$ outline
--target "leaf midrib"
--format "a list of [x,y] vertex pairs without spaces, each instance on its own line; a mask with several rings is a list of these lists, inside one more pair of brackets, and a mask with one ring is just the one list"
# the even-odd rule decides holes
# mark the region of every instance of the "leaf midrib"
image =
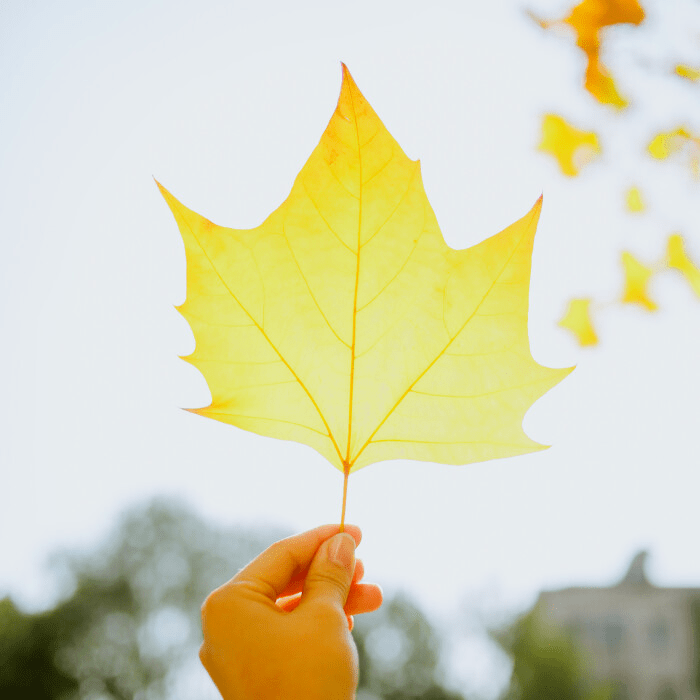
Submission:
[[350,454],[352,434],[353,403],[354,389],[354,375],[356,354],[357,306],[361,257],[362,209],[363,191],[362,156],[357,115],[351,86],[347,86],[353,115],[353,122],[355,130],[358,158],[359,182],[357,238],[356,266],[352,318],[352,328],[348,409],[348,419],[347,442],[345,458],[342,460],[344,472],[347,476],[352,465],[350,461]]

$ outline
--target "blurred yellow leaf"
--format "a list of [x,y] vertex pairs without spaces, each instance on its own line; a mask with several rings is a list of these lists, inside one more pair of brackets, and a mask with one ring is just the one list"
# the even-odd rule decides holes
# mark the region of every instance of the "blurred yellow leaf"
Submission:
[[625,280],[622,301],[626,303],[636,303],[651,311],[656,309],[657,305],[649,298],[646,287],[654,271],[640,263],[630,252],[622,252],[622,259]]
[[626,192],[626,206],[629,211],[633,213],[639,213],[645,210],[645,204],[640,191],[638,187],[634,186]]
[[571,299],[563,317],[559,322],[560,326],[569,330],[575,334],[580,345],[583,346],[594,345],[598,343],[598,338],[593,326],[590,314],[590,308],[591,300],[587,298]]
[[629,102],[619,94],[614,80],[605,65],[596,58],[589,58],[585,74],[584,86],[600,103],[609,104],[619,109],[626,107]]
[[264,435],[301,442],[314,448],[344,473],[345,490],[350,471],[386,459],[409,459],[461,464],[527,453],[544,448],[525,435],[521,421],[532,403],[571,371],[539,366],[530,355],[527,324],[531,253],[541,202],[515,224],[469,249],[455,250],[446,245],[423,188],[418,161],[409,160],[376,115],[343,66],[343,82],[337,107],[320,141],[296,179],[288,198],[259,226],[248,231],[221,227],[190,210],[161,188],[179,226],[187,257],[187,299],[179,309],[193,330],[197,349],[186,359],[203,373],[212,394],[211,404],[193,412]]
[[692,137],[692,135],[686,127],[681,126],[674,130],[657,134],[650,143],[648,147],[649,152],[655,159],[666,159],[673,153],[681,150]]
[[667,263],[669,267],[679,270],[685,277],[691,286],[696,295],[700,298],[700,271],[692,262],[688,257],[684,248],[684,244],[683,237],[679,234],[673,234],[668,238],[667,259]]
[[655,158],[661,160],[665,159],[678,152],[685,151],[689,161],[691,171],[695,178],[700,177],[700,137],[692,133],[689,129],[684,126],[680,126],[674,130],[667,132],[662,132],[658,134],[653,138],[648,147],[649,153]]
[[675,65],[675,73],[679,76],[692,81],[700,81],[700,68],[696,68],[680,64]]
[[601,151],[597,136],[594,132],[587,132],[576,128],[567,123],[560,115],[547,114],[543,116],[542,131],[542,138],[538,147],[541,151],[551,154],[557,159],[562,173],[568,176],[574,176],[578,175],[580,168],[592,160],[595,155]]
[[622,108],[628,103],[618,92],[613,79],[608,70],[600,60],[601,42],[601,30],[606,27],[619,24],[629,24],[638,25],[644,20],[645,12],[637,0],[583,0],[571,10],[570,14],[562,19],[550,21],[536,20],[546,29],[566,25],[573,29],[576,36],[576,45],[585,52],[588,61],[584,84],[586,89],[600,102]]

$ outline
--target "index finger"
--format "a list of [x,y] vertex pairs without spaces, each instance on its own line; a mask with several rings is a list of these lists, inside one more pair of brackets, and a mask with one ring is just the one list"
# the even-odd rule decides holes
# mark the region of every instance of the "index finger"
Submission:
[[[323,542],[340,532],[340,526],[336,524],[321,526],[303,533],[286,538],[275,543],[253,560],[229,581],[224,587],[233,584],[249,584],[262,593],[274,603],[294,577],[299,575],[308,568],[318,549]],[[361,529],[354,525],[345,525],[345,531],[353,537],[357,547],[361,540]]]

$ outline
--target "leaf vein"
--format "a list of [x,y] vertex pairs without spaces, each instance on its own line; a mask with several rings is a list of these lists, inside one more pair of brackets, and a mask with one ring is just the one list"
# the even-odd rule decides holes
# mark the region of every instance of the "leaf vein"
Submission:
[[238,361],[210,358],[204,358],[199,357],[193,358],[197,362],[204,362],[229,365],[255,365],[253,366],[264,365],[279,364],[282,360],[258,361]]
[[[193,314],[189,312],[179,312],[189,320],[193,320],[208,326],[227,328],[256,328],[255,324],[251,323],[238,324],[226,323],[216,320],[209,320],[198,315]],[[225,297],[229,295],[221,295]]]
[[379,133],[381,129],[377,128],[370,138],[359,146],[359,148],[363,149],[367,147],[376,137]]
[[233,418],[244,418],[254,420],[266,421],[282,423],[298,426],[299,427],[316,433],[325,437],[329,437],[333,439],[331,435],[323,432],[304,424],[292,421],[282,419],[259,416],[253,416],[246,414],[233,414],[221,411],[207,411],[207,415],[214,416],[225,416]]
[[391,162],[393,159],[393,151],[392,156],[376,171],[366,180],[363,183],[363,185],[366,185],[372,181],[376,177],[382,173]]
[[464,444],[475,444],[494,445],[512,447],[525,448],[525,445],[518,443],[514,443],[491,440],[473,440],[459,441],[449,440],[449,442],[437,440],[434,441],[426,440],[406,439],[400,438],[393,439],[387,439],[371,440],[371,444],[386,443],[398,443],[431,444],[443,445]]
[[316,210],[319,216],[324,222],[328,228],[331,232],[341,244],[349,250],[353,255],[357,255],[357,252],[355,251],[343,241],[333,228],[324,216],[321,211],[317,204],[309,192],[306,186],[305,182],[302,183],[306,195]]
[[286,231],[286,220],[283,220],[282,229],[284,237],[293,259],[311,297],[316,307],[324,320],[326,324],[338,341],[346,347],[350,348],[349,344],[343,340],[335,330],[326,316],[314,294],[306,277],[303,272],[293,249]]
[[379,227],[360,247],[361,248],[365,247],[376,236],[393,217],[405,199],[409,192],[415,175],[418,171],[418,163],[416,160],[414,170],[410,178],[409,178],[407,186],[399,201],[387,218]]
[[356,200],[359,200],[358,196],[353,193],[346,187],[332,168],[330,163],[326,162],[325,164],[333,177],[340,186],[346,193],[347,195]]
[[358,313],[362,311],[372,304],[399,276],[406,266],[418,247],[418,242],[426,231],[424,227],[415,242],[411,250],[398,270],[385,284],[371,299],[362,306],[357,309]]
[[413,388],[408,391],[420,395],[442,398],[451,398],[472,399],[481,398],[524,388],[547,382],[548,378],[539,378],[539,379],[517,385],[508,386],[477,394],[445,394],[422,391]]

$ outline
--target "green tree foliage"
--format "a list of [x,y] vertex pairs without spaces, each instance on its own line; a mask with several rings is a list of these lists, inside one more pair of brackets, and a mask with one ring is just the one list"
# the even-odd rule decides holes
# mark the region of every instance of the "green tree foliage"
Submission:
[[32,615],[22,613],[6,598],[0,606],[0,697],[26,700],[99,698],[105,700],[176,698],[179,672],[196,653],[201,640],[200,605],[207,594],[283,533],[237,530],[233,532],[217,531],[183,507],[158,500],[147,507],[127,512],[113,536],[98,550],[88,555],[62,554],[55,561],[73,581],[73,593],[52,610]]
[[690,606],[691,624],[692,622],[694,641],[694,667],[692,681],[692,687],[695,697],[700,698],[700,597],[694,597],[691,602]]
[[[132,510],[124,516],[112,537],[96,551],[84,555],[61,554],[56,561],[73,582],[73,593],[51,610],[36,614],[24,614],[8,599],[0,601],[0,699],[36,700],[204,700],[182,686],[184,678],[194,668],[203,675],[196,652],[201,643],[200,606],[207,594],[226,580],[272,542],[288,533],[273,531],[220,530],[212,527],[182,506],[158,500],[148,506]],[[356,617],[355,637],[360,654],[362,673],[359,698],[370,700],[463,700],[462,696],[447,691],[440,682],[438,636],[422,612],[405,597],[389,598],[379,612]],[[207,699],[219,697],[212,683]],[[387,655],[387,639],[392,645]]]
[[360,688],[363,692],[357,698],[380,698],[384,700],[463,700],[463,696],[444,688],[440,680],[440,667],[441,647],[440,638],[423,613],[404,595],[399,594],[385,601],[381,608],[374,613],[356,618],[355,636],[360,662]]
[[611,700],[612,692],[608,686],[596,685],[587,680],[582,658],[572,640],[561,632],[545,626],[535,608],[506,629],[494,632],[493,637],[507,654],[511,657],[513,666],[509,686],[500,700]]
[[16,608],[10,599],[6,598],[0,601],[0,694],[4,697],[18,697],[40,700],[56,697],[77,690],[78,682],[55,665],[54,658],[58,644],[58,621],[53,612],[32,616],[25,615]]

